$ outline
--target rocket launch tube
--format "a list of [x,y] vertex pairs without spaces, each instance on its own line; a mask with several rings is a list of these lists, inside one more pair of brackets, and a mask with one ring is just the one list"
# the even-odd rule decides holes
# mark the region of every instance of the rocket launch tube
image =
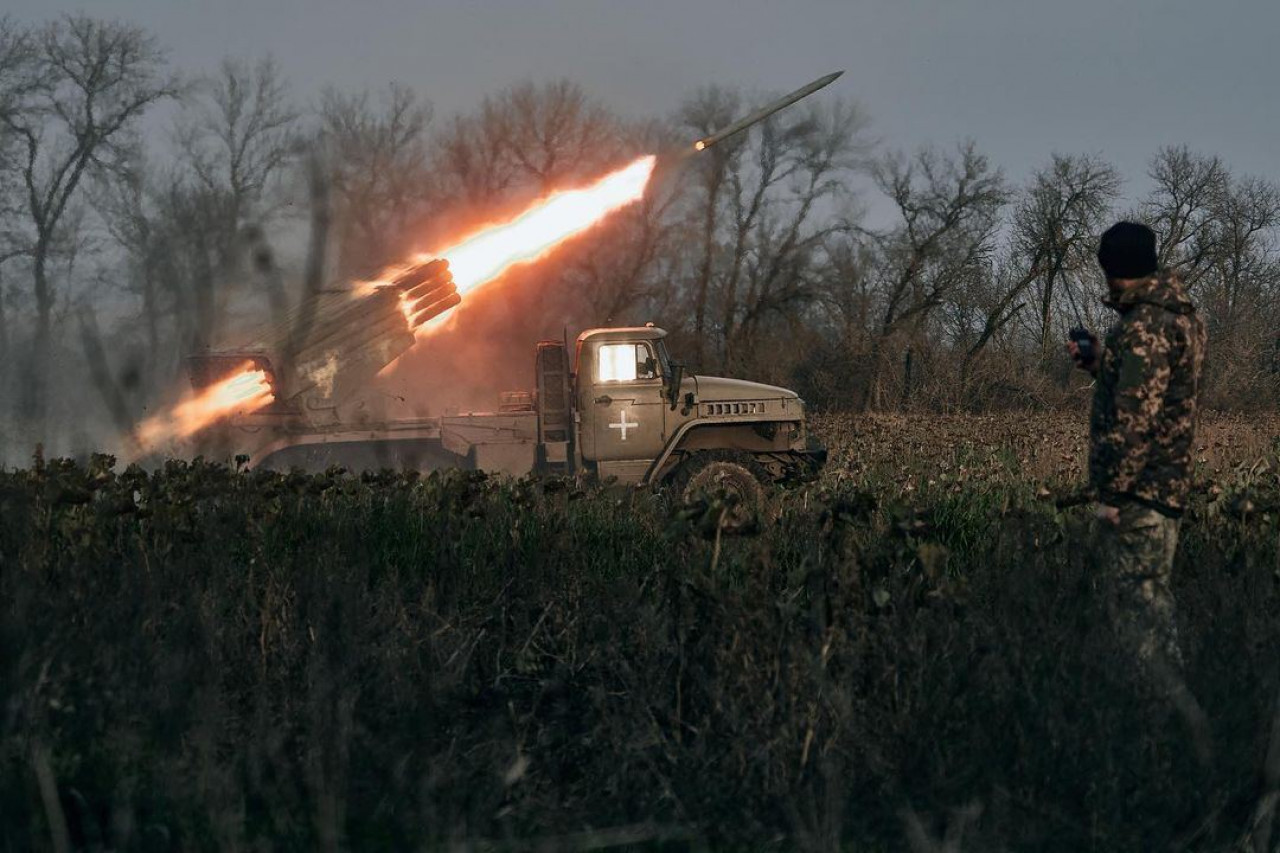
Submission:
[[[463,297],[456,292],[456,287],[453,292],[413,313],[410,323],[410,327],[415,330],[430,320],[442,314],[461,303]],[[422,303],[414,306],[416,310]]]

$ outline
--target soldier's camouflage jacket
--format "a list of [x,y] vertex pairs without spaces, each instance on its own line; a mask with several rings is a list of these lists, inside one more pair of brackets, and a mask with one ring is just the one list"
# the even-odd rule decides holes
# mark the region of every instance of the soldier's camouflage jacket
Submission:
[[1163,272],[1150,278],[1112,282],[1109,305],[1120,313],[1119,321],[1107,334],[1098,368],[1091,420],[1090,481],[1100,500],[1108,504],[1127,498],[1176,516],[1184,510],[1189,491],[1200,378],[1205,345],[1205,327],[1177,277]]

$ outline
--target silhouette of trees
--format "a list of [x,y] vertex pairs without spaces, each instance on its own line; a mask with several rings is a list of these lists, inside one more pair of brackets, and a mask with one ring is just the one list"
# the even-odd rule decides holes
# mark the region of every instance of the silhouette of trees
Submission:
[[237,300],[256,282],[265,297],[248,299],[250,317],[266,306],[277,316],[287,309],[288,296],[272,252],[262,236],[284,214],[288,193],[283,179],[291,172],[299,149],[299,116],[276,64],[269,59],[251,63],[227,58],[214,74],[198,80],[186,91],[173,135],[174,149],[171,161],[150,160],[138,153],[121,161],[95,184],[93,200],[106,229],[125,254],[125,289],[138,298],[148,360],[145,373],[159,381],[171,381],[183,353],[198,351],[217,341]]
[[335,205],[337,261],[335,273],[341,277],[362,277],[372,275],[407,251],[408,228],[428,214],[431,197],[428,133],[432,108],[407,86],[392,84],[376,96],[366,92],[348,94],[332,89],[325,90],[320,107],[320,128],[330,166]]
[[[677,286],[689,308],[686,313],[693,363],[705,369],[740,370],[755,364],[754,349],[764,335],[802,323],[808,311],[820,300],[835,238],[852,230],[856,218],[850,179],[869,154],[866,113],[852,103],[836,101],[827,109],[804,105],[768,119],[756,133],[724,140],[686,165],[685,270]],[[741,113],[746,102],[740,93],[710,87],[687,101],[678,114],[685,139],[706,137]]]
[[24,372],[22,407],[27,419],[38,431],[43,428],[47,406],[46,381],[52,346],[54,310],[59,295],[51,267],[58,259],[73,255],[81,240],[75,228],[67,227],[78,220],[77,204],[86,178],[93,172],[108,169],[128,156],[134,126],[151,105],[178,93],[178,82],[165,66],[165,55],[154,38],[139,27],[75,14],[24,32],[10,28],[4,38],[18,49],[4,61],[0,117],[9,143],[5,160],[19,184],[21,218],[11,237],[29,262],[35,313],[30,362]]
[[[954,153],[945,154],[927,147],[909,158],[895,152],[874,163],[872,173],[877,186],[896,208],[898,221],[892,228],[867,234],[867,249],[874,271],[870,325],[865,327],[867,372],[859,403],[864,408],[881,409],[886,403],[884,377],[891,357],[897,353],[896,343],[916,350],[934,332],[934,313],[965,292],[986,274],[994,250],[1000,211],[1010,196],[1004,177],[971,142],[958,146]],[[909,397],[910,370],[904,361],[903,398]]]

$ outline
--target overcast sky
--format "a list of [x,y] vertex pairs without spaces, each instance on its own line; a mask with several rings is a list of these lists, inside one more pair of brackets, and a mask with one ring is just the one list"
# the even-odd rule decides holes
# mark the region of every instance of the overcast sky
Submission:
[[1160,145],[1180,143],[1218,154],[1238,170],[1280,178],[1275,146],[1280,134],[1279,73],[1280,3],[1269,0],[1129,0],[842,0],[362,0],[5,0],[8,10],[31,22],[72,9],[132,20],[151,28],[169,48],[176,65],[193,70],[213,68],[222,56],[275,56],[298,93],[311,98],[325,84],[359,88],[397,80],[419,88],[441,114],[473,106],[485,94],[525,79],[570,78],[624,115],[668,114],[689,91],[708,82],[782,93],[837,68],[848,73],[829,90],[861,101],[872,117],[874,134],[891,147],[907,147],[970,138],[1019,181],[1052,151],[1101,153],[1122,169],[1130,196],[1142,190],[1146,159]]

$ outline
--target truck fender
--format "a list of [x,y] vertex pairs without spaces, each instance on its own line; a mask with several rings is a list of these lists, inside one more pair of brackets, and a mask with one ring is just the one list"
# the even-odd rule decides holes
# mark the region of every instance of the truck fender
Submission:
[[735,426],[774,422],[783,423],[793,422],[797,419],[793,416],[765,416],[746,421],[731,417],[712,417],[700,418],[686,422],[671,437],[664,446],[662,451],[654,460],[646,471],[642,483],[651,486],[655,481],[656,477],[687,434],[694,428],[719,425]]

